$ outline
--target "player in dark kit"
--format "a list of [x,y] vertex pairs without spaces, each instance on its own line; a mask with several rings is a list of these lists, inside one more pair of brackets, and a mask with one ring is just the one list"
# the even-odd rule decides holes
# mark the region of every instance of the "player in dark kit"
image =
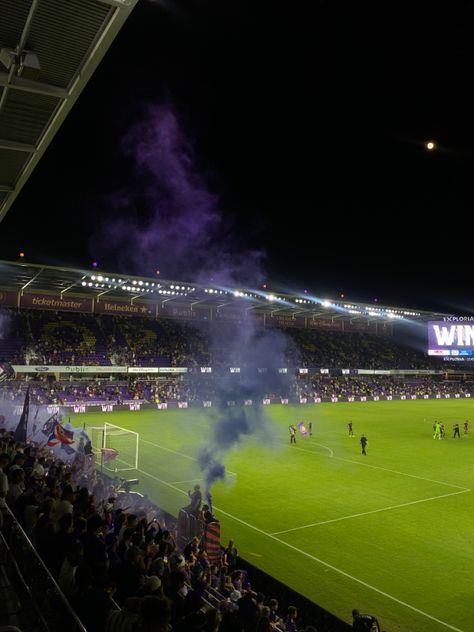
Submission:
[[468,422],[467,419],[464,423],[464,434],[468,434]]
[[349,436],[353,437],[354,435],[353,431],[352,422],[349,422],[347,425]]
[[292,443],[296,444],[296,429],[294,425],[290,425],[289,427],[290,439],[290,444],[292,444]]
[[312,421],[309,421],[308,426],[308,433],[311,438],[312,435],[312,430],[313,426]]
[[366,455],[366,446],[368,442],[367,437],[366,439],[365,435],[362,435],[360,442],[362,449],[362,455]]
[[453,426],[454,431],[453,438],[457,437],[460,438],[459,424],[457,423],[456,422]]

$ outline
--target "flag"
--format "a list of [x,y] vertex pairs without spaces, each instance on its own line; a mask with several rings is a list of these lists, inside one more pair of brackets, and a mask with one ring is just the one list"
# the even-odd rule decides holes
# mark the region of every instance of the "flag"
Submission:
[[33,422],[33,427],[32,436],[36,433],[37,427],[37,419],[40,408],[41,407],[37,406]]
[[101,448],[102,459],[104,463],[114,459],[119,455],[118,450],[117,450],[113,448]]
[[55,426],[58,422],[57,421],[57,413],[55,413],[49,417],[43,425],[41,432],[46,436],[49,437],[51,434]]
[[74,448],[70,447],[71,446],[63,443],[61,443],[61,450],[65,452],[66,454],[70,455],[75,453],[75,452]]
[[59,444],[68,445],[74,443],[74,431],[65,429],[55,418],[54,424],[49,436],[47,443],[48,446],[53,447]]
[[30,387],[28,386],[24,401],[23,410],[19,421],[15,431],[14,436],[15,441],[19,442],[26,443],[27,439],[27,431],[29,411]]
[[303,421],[298,424],[298,429],[302,437],[308,437],[309,434]]

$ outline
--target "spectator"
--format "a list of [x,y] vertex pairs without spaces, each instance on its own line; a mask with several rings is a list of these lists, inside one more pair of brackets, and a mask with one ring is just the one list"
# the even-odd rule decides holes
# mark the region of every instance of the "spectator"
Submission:
[[361,614],[357,608],[352,610],[353,623],[352,627],[354,631],[359,632],[380,632],[379,625],[377,620],[374,616],[367,614]]

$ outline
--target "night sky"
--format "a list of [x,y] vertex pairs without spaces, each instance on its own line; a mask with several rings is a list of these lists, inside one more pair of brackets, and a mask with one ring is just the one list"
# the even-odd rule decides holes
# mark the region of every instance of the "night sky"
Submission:
[[[192,184],[182,219],[192,223],[193,196],[198,192],[201,206],[212,200],[204,231],[209,230],[209,243],[200,243],[204,232],[195,231],[196,249],[213,257],[217,247],[227,251],[227,260],[252,258],[257,251],[259,264],[248,267],[247,286],[253,287],[265,281],[270,289],[308,291],[320,297],[336,297],[344,293],[348,299],[442,309],[465,315],[471,303],[471,237],[474,173],[474,1],[453,1],[437,9],[436,3],[386,2],[349,3],[326,0],[302,3],[196,0],[157,3],[140,1],[0,227],[0,258],[15,259],[21,249],[32,262],[87,267],[96,259],[102,268],[151,275],[160,267],[162,277],[188,279],[199,262],[184,249],[174,262],[162,239],[148,245],[147,256],[128,258],[136,233],[126,226],[139,226],[141,235],[162,225],[160,213],[180,215],[181,196],[171,191],[170,156],[160,155],[153,178],[135,150],[129,151],[130,129],[135,140],[149,124],[149,111],[172,113],[172,119],[154,117],[154,121],[172,120],[175,132],[186,149],[186,179]],[[127,240],[116,239],[110,227],[127,232]],[[424,147],[429,139],[438,145],[433,152]]]

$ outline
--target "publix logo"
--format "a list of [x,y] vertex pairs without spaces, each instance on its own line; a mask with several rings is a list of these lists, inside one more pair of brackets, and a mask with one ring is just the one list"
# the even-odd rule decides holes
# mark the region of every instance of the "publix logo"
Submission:
[[40,372],[45,372],[49,371],[49,367],[47,366],[43,366],[39,367],[35,367],[35,371]]

